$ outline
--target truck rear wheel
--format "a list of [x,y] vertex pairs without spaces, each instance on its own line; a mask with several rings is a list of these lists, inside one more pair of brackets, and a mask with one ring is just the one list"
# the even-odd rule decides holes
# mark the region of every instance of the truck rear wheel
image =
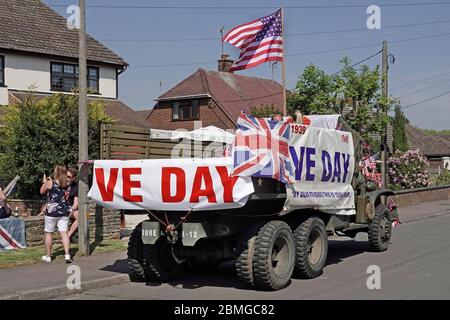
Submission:
[[128,243],[127,256],[128,257],[127,262],[129,269],[129,277],[131,282],[145,282],[145,273],[143,265],[143,251],[144,245],[141,236],[142,225],[140,222],[135,228],[132,232]]
[[270,290],[278,290],[287,286],[291,278],[294,269],[295,255],[295,250],[292,232],[288,224],[282,221],[275,220],[267,223],[260,229],[254,243],[253,268],[255,282],[259,288]]
[[318,217],[310,217],[300,224],[294,231],[294,237],[296,249],[295,275],[301,278],[311,279],[319,276],[323,273],[323,269],[326,263],[328,248],[328,241],[326,228],[322,220]]
[[235,263],[236,273],[238,277],[242,282],[251,287],[255,286],[253,270],[253,262],[254,248],[255,240],[262,225],[263,224],[256,224],[245,229],[241,234],[236,247],[237,252],[239,256],[237,258]]
[[379,252],[386,251],[388,248],[392,232],[392,221],[389,210],[387,206],[380,203],[375,209],[374,217],[372,221],[369,226],[368,236],[369,240],[369,246],[371,251]]
[[152,245],[144,245],[143,265],[145,272],[147,281],[153,281],[168,282],[176,279],[183,273],[185,265],[185,261],[178,259],[175,255],[174,250],[174,246],[168,243],[167,239],[162,236]]

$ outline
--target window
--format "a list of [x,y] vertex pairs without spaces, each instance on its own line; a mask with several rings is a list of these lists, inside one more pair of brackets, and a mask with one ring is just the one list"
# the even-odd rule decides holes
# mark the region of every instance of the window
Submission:
[[[79,72],[79,68],[77,65],[60,63],[55,63],[51,62],[51,90],[56,91],[70,92],[74,90],[78,85]],[[99,93],[99,68],[95,67],[87,67],[87,81],[88,93]]]
[[4,63],[4,56],[0,56],[0,86],[4,86],[5,84],[5,77],[4,72],[5,74],[4,68],[5,70]]
[[175,120],[198,120],[199,118],[199,101],[197,100],[184,100],[182,101],[176,101],[172,103],[172,119]]

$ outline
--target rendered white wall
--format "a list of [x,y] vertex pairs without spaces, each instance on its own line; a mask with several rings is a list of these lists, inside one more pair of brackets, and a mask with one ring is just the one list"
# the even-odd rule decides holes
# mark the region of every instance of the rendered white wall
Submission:
[[0,106],[3,105],[8,105],[9,103],[8,91],[6,87],[0,87]]
[[[26,91],[33,87],[38,92],[51,93],[50,72],[50,62],[68,62],[60,59],[52,59],[34,56],[6,53],[8,54],[1,54],[5,56],[5,85],[11,90],[17,90]],[[100,78],[99,89],[101,97],[116,98],[116,69],[112,67],[99,66],[100,70]]]

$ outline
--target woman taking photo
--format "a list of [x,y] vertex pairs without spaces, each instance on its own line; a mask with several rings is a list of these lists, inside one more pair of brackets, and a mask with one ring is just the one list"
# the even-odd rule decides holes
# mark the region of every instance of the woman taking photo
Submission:
[[57,165],[54,170],[53,178],[44,176],[43,183],[40,190],[42,195],[47,195],[47,206],[45,220],[45,244],[46,254],[41,259],[46,262],[51,262],[51,254],[53,235],[56,229],[60,232],[65,253],[64,258],[67,264],[72,262],[69,251],[70,240],[68,234],[68,226],[69,222],[70,208],[65,195],[65,190],[69,183],[66,175],[67,169],[65,165]]

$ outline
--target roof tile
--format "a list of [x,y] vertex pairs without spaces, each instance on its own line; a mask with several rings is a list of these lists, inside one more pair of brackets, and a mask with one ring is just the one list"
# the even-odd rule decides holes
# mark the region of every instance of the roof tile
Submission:
[[[15,50],[35,53],[73,58],[78,58],[78,31],[68,29],[66,19],[57,13],[39,0],[0,0],[0,49]],[[87,42],[87,56],[88,60],[98,62],[122,66],[128,65],[124,59],[90,36],[88,35],[86,40]]]

